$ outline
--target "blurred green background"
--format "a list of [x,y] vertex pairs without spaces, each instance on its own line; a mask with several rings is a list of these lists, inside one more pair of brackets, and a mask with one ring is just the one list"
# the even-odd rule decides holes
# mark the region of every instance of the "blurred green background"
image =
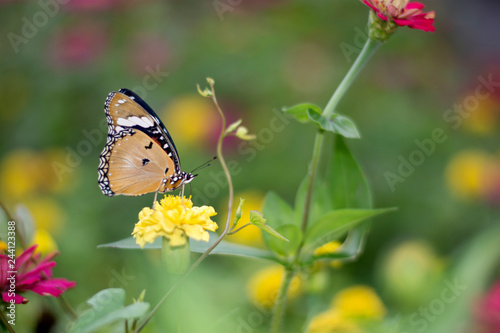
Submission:
[[[255,210],[268,190],[273,190],[292,203],[296,189],[306,172],[315,130],[280,116],[280,108],[309,101],[323,107],[363,46],[368,8],[356,0],[136,1],[132,0],[70,1],[64,4],[55,1],[1,1],[0,56],[0,197],[14,213],[26,217],[26,206],[38,230],[32,241],[60,251],[54,275],[77,281],[77,287],[65,293],[68,300],[79,311],[87,298],[105,287],[124,287],[129,301],[146,288],[146,301],[155,305],[170,284],[157,252],[97,249],[97,245],[129,237],[142,207],[150,206],[154,196],[105,198],[97,184],[97,168],[107,132],[103,104],[108,93],[125,87],[136,91],[159,114],[176,143],[184,171],[190,171],[215,155],[215,144],[220,127],[219,118],[209,101],[197,95],[196,84],[205,85],[205,77],[215,78],[217,97],[231,122],[241,118],[258,140],[249,144],[230,139],[225,145],[226,158],[233,164],[236,195],[250,198]],[[388,309],[388,318],[404,317],[435,296],[429,284],[442,285],[445,274],[461,263],[472,240],[498,225],[500,194],[500,163],[498,146],[500,118],[500,87],[493,85],[487,97],[479,101],[475,92],[482,78],[500,82],[500,41],[492,34],[500,28],[495,12],[499,13],[499,3],[492,0],[474,1],[426,1],[426,9],[436,11],[436,33],[427,33],[402,27],[377,52],[346,95],[337,111],[355,120],[363,139],[347,141],[372,187],[375,207],[399,207],[397,212],[378,218],[372,225],[365,252],[357,262],[326,270],[315,306],[321,310],[337,289],[361,283],[374,287]],[[243,258],[210,257],[184,286],[182,295],[165,307],[149,326],[150,333],[176,327],[175,317],[184,319],[185,332],[243,332],[240,320],[257,311],[247,295],[248,275],[267,264]],[[227,189],[217,162],[194,179],[191,190],[195,204],[210,204],[219,212],[216,222],[223,221]],[[24,331],[33,331],[43,312],[59,314],[58,304],[30,294],[30,303],[18,308]],[[308,316],[306,296],[291,305],[289,328],[297,333]],[[479,297],[498,276],[498,260],[492,259],[487,272],[474,279],[485,281],[473,297]],[[424,156],[398,183],[387,182],[388,172],[397,174],[402,162]],[[447,137],[424,155],[415,140],[429,142],[435,129],[441,129]],[[474,332],[474,305],[472,301],[464,305],[471,319],[466,321],[463,331]],[[254,332],[266,331],[269,317],[264,310],[263,321],[251,327]],[[497,256],[497,247],[486,248],[475,260]],[[252,230],[241,242],[259,242]],[[53,332],[65,331],[63,315]],[[464,114],[450,113],[465,104]]]

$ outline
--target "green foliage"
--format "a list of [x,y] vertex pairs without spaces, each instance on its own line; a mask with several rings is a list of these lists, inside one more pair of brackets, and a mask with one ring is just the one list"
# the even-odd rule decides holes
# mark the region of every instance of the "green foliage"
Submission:
[[360,138],[359,132],[353,121],[348,117],[338,114],[334,114],[328,117],[323,115],[321,108],[313,104],[308,103],[304,103],[282,110],[286,113],[292,116],[301,123],[313,123],[321,130],[327,131],[341,135],[347,138]]
[[328,117],[316,112],[312,109],[308,109],[307,114],[308,118],[320,129],[341,135],[347,138],[360,138],[360,134],[352,120],[345,116],[337,114],[333,114],[332,116]]
[[280,239],[288,242],[288,239],[287,239],[266,223],[267,220],[263,218],[263,214],[259,212],[254,210],[250,212],[250,221],[251,223],[267,233],[271,235]]
[[331,241],[336,240],[352,228],[355,227],[367,219],[383,213],[391,211],[393,209],[375,209],[371,210],[357,209],[342,209],[330,212],[326,214],[318,220],[313,223],[306,233],[304,245],[304,250],[311,251]]
[[137,319],[143,316],[149,308],[149,303],[142,302],[138,302],[125,306],[125,290],[117,288],[112,288],[99,291],[87,301],[91,308],[83,312],[74,323],[70,331],[72,333],[81,333],[92,332],[123,320],[128,320]]

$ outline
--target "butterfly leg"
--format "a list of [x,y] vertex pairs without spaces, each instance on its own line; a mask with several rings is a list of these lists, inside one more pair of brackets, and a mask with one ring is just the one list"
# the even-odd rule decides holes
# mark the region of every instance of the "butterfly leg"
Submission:
[[154,211],[156,206],[157,200],[158,191],[155,191],[155,194],[153,203],[152,210]]

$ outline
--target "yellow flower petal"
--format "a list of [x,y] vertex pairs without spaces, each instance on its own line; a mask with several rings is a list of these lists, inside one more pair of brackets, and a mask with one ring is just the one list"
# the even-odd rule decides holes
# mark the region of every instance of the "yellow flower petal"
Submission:
[[386,310],[382,302],[374,290],[370,287],[359,285],[361,286],[355,286],[344,289],[337,293],[332,302],[332,307],[338,311],[343,317],[355,318],[374,319],[378,320],[384,317]]
[[136,238],[136,242],[142,247],[147,243],[152,243],[158,237],[165,237],[170,240],[172,246],[178,246],[186,244],[186,237],[190,237],[197,240],[209,241],[209,231],[215,231],[218,227],[216,223],[209,218],[216,215],[214,208],[209,206],[194,207],[190,198],[168,195],[163,198],[155,207],[154,211],[146,206],[139,214],[139,221],[135,226],[132,235]]

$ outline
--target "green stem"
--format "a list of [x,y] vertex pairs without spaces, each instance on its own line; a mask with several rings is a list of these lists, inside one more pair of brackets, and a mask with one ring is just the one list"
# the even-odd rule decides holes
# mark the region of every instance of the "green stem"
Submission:
[[225,138],[226,124],[226,119],[216,99],[213,83],[210,83],[212,93],[211,97],[222,119],[222,128],[217,145],[217,157],[222,167],[228,182],[229,193],[227,218],[224,230],[214,243],[192,264],[189,268],[171,287],[155,307],[138,327],[133,333],[138,333],[144,328],[161,306],[169,297],[183,282],[201,263],[223,239],[229,231],[232,208],[233,203],[234,191],[231,176],[222,152],[223,139]]
[[316,135],[314,144],[313,149],[313,153],[311,162],[308,171],[308,183],[307,187],[305,200],[305,204],[303,212],[301,228],[302,232],[305,233],[307,228],[307,223],[308,223],[311,204],[314,186],[314,183],[318,168],[321,153],[321,149],[324,137],[324,131],[319,131]]
[[284,315],[288,289],[293,278],[295,274],[294,270],[286,268],[281,285],[276,298],[273,310],[273,315],[271,325],[271,333],[280,333],[280,326]]
[[333,115],[334,111],[341,99],[344,95],[358,74],[374,53],[382,43],[368,38],[361,52],[352,66],[332,96],[324,110],[323,115],[328,117]]

